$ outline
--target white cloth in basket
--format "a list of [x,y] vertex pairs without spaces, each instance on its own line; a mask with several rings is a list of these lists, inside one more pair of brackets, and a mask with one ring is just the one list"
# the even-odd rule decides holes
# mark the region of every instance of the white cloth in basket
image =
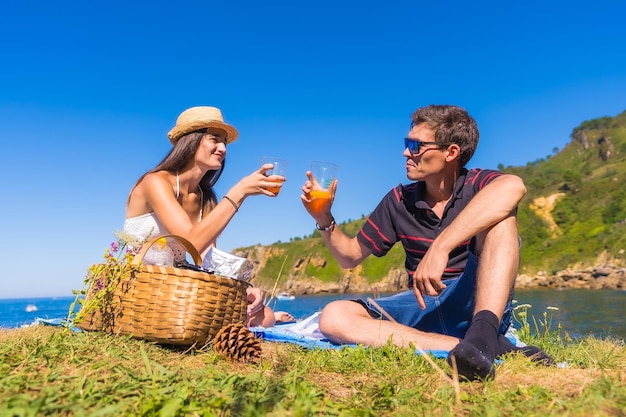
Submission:
[[213,247],[211,247],[203,260],[202,267],[219,275],[236,279],[242,281],[249,282],[251,277],[251,272],[253,268],[249,261],[245,258],[237,256]]

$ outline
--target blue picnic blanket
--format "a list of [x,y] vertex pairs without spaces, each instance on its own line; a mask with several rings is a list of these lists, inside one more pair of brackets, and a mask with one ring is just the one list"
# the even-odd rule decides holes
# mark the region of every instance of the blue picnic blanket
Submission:
[[[349,347],[355,347],[358,345],[352,344],[338,344],[331,341],[324,336],[319,330],[319,320],[320,312],[317,312],[312,315],[298,322],[277,325],[269,328],[259,327],[253,327],[249,329],[259,338],[271,342],[295,344],[308,349],[337,349]],[[67,323],[65,319],[45,319],[37,318],[33,324],[39,324],[57,326],[63,326]],[[506,335],[515,346],[522,347],[526,345],[519,340],[513,328]],[[426,352],[437,358],[447,358],[448,354],[448,350],[427,350]],[[77,332],[82,331],[71,324],[70,329]],[[416,354],[421,354],[420,350],[416,348]]]
[[[357,347],[353,344],[338,344],[333,342],[326,338],[319,330],[319,319],[320,311],[302,320],[294,323],[276,325],[270,328],[257,327],[249,328],[259,338],[272,342],[282,342],[295,344],[307,348],[335,349],[349,347]],[[513,344],[520,347],[525,346],[525,344],[519,340],[512,329],[506,335]],[[449,350],[427,350],[426,352],[437,358],[447,358]],[[416,349],[416,354],[421,354],[420,350]]]

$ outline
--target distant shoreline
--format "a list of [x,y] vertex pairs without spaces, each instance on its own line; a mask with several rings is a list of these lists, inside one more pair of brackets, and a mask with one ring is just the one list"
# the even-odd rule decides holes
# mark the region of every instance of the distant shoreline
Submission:
[[[532,275],[526,274],[518,275],[515,285],[515,289],[532,289],[536,288],[557,289],[585,289],[594,290],[599,289],[626,290],[626,269],[612,264],[606,264],[580,269],[566,269],[555,274],[540,273]],[[286,288],[277,288],[277,292],[283,290],[295,295],[351,294],[363,293],[363,291],[334,291],[327,288],[321,288],[309,287],[303,292],[294,287]],[[76,295],[70,294],[68,295],[40,296],[20,296],[0,298],[0,300],[15,300],[60,299],[73,299]],[[381,286],[380,292],[391,292]]]

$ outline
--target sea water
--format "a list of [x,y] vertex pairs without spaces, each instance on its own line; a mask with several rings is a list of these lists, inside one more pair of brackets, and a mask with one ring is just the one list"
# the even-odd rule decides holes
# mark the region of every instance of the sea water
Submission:
[[75,299],[75,296],[68,296],[64,297],[52,297],[5,299],[0,299],[0,328],[13,328],[20,327],[31,324],[38,318],[50,319],[57,318],[67,319],[70,306]]
[[[626,291],[618,290],[587,290],[525,289],[516,291],[515,299],[517,305],[524,304],[532,305],[528,311],[531,329],[534,330],[535,320],[538,325],[546,319],[550,319],[551,329],[555,330],[559,326],[573,338],[591,335],[600,338],[608,336],[626,340]],[[67,319],[70,306],[74,300],[74,296],[60,297],[5,299],[0,299],[0,328],[15,328],[32,324],[37,318],[50,319]],[[268,305],[276,311],[288,311],[299,321],[322,309],[329,302],[340,299],[365,298],[372,294],[333,294],[331,295],[308,295],[296,296],[294,300],[271,299]],[[513,323],[519,328],[519,323]]]
[[[567,333],[571,338],[578,338],[592,335],[598,338],[612,337],[626,340],[626,291],[622,290],[546,289],[520,289],[515,292],[514,307],[528,303],[528,322],[531,327],[531,331],[535,331],[535,322],[542,331],[542,322],[547,321],[550,329],[555,330],[560,326],[563,335]],[[300,319],[322,309],[327,303],[338,299],[365,298],[372,294],[342,294],[334,295],[296,296],[295,300],[271,300],[270,307],[277,311],[282,310],[290,312],[296,319]],[[514,320],[513,325],[517,328],[521,328],[521,323]]]

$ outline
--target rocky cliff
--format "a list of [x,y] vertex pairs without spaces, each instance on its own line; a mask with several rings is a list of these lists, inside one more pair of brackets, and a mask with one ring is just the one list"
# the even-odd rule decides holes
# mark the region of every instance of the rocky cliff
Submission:
[[[296,295],[356,293],[370,293],[375,294],[396,292],[407,289],[406,280],[406,272],[402,269],[392,269],[380,280],[374,283],[369,283],[367,278],[363,276],[361,267],[342,270],[333,282],[325,282],[313,276],[306,276],[307,265],[311,264],[316,268],[323,268],[327,266],[326,259],[309,254],[295,260],[293,266],[281,271],[284,278],[277,282],[261,282],[258,278],[264,269],[269,258],[276,255],[276,250],[261,246],[257,246],[251,249],[238,252],[238,256],[244,256],[255,266],[252,275],[252,282],[265,290],[278,292],[283,291]],[[515,288],[545,288],[614,289],[626,290],[626,268],[614,264],[606,260],[602,264],[592,267],[570,268],[551,275],[541,271],[535,275],[518,275]]]
[[332,281],[324,281],[314,276],[307,275],[306,272],[309,266],[317,270],[326,268],[328,264],[327,260],[318,253],[304,253],[291,262],[280,271],[281,278],[277,281],[261,278],[268,262],[281,255],[280,250],[271,247],[258,246],[239,251],[234,254],[247,258],[253,266],[252,277],[252,283],[266,290],[272,290],[276,292],[284,291],[294,295],[315,294],[362,293],[395,292],[406,288],[406,271],[398,269],[391,269],[383,279],[372,284],[363,276],[361,267],[340,270]]

